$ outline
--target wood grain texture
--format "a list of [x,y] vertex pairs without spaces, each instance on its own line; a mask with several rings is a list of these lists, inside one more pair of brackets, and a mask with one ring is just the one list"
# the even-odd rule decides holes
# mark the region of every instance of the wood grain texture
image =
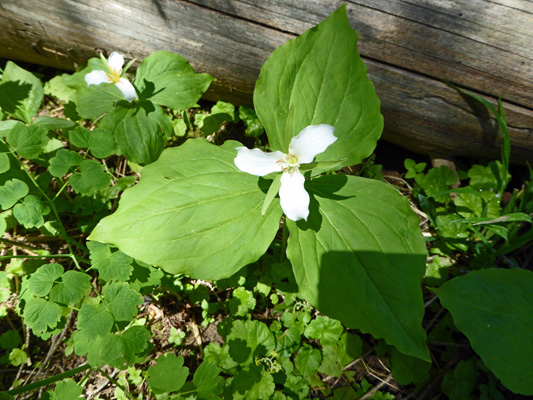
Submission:
[[[347,9],[351,25],[358,31],[360,38],[358,46],[381,99],[385,122],[384,138],[418,152],[443,156],[457,155],[498,157],[501,140],[494,121],[485,110],[464,99],[441,81],[446,80],[464,88],[492,98],[502,97],[507,113],[512,143],[512,159],[518,163],[533,159],[533,2],[525,0],[349,0]],[[126,56],[141,59],[158,50],[170,50],[185,56],[198,72],[207,72],[217,78],[206,97],[212,99],[223,99],[239,103],[249,103],[261,65],[274,49],[322,20],[344,2],[337,0],[106,0],[0,0],[0,57],[69,69],[82,65],[99,50],[123,52]]]

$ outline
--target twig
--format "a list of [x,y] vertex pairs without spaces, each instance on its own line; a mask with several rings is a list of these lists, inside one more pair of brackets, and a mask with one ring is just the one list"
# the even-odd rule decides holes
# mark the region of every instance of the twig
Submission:
[[393,387],[395,386],[390,385],[389,382],[393,378],[391,374],[386,377],[385,380],[382,379],[373,374],[371,374],[375,377],[380,380],[380,383],[373,387],[372,389],[359,399],[360,400],[364,400],[372,398],[374,394],[384,386],[387,385]]

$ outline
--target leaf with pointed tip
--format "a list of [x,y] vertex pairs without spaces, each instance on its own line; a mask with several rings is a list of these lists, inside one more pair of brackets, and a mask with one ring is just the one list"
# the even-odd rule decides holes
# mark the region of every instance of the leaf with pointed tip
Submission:
[[424,330],[421,325],[424,311],[422,298],[421,281],[425,271],[426,247],[418,225],[419,219],[412,211],[406,199],[401,197],[392,187],[383,182],[352,176],[328,175],[305,182],[311,197],[310,213],[307,221],[287,221],[289,232],[287,255],[291,262],[302,296],[326,315],[339,320],[350,328],[355,328],[386,340],[404,353],[429,361]]
[[[381,134],[383,126],[383,119],[380,113],[380,102],[375,92],[373,84],[366,76],[367,70],[357,50],[357,34],[350,26],[344,5],[329,16],[326,20],[276,49],[269,57],[263,66],[254,91],[254,104],[259,118],[266,130],[270,145],[273,149],[288,153],[289,141],[308,125],[327,124],[335,126],[335,136],[339,139],[323,153],[316,156],[316,161],[338,160],[346,159],[341,166],[358,164],[372,153]],[[295,108],[291,119],[291,107]]]
[[275,199],[263,218],[261,211],[269,181],[240,171],[233,163],[237,153],[235,149],[240,143],[228,141],[222,146],[215,146],[203,139],[193,139],[176,148],[169,148],[164,151],[158,161],[145,167],[139,184],[125,191],[121,199],[118,210],[112,215],[101,220],[90,236],[90,240],[113,244],[126,254],[148,264],[157,266],[173,274],[182,273],[201,279],[219,279],[229,277],[245,265],[254,262],[265,252],[277,232],[282,211],[279,205],[279,199]]

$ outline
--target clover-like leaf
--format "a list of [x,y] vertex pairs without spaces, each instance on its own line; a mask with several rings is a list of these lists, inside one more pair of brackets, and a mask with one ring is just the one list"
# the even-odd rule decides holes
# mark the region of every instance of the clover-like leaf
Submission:
[[197,369],[193,378],[193,383],[197,390],[199,398],[207,400],[217,400],[223,389],[224,383],[224,379],[219,375],[221,371],[219,367],[212,363],[205,360]]
[[4,185],[0,186],[0,204],[4,210],[11,208],[17,201],[27,195],[29,191],[28,187],[26,183],[18,179],[14,179],[7,181]]
[[107,310],[103,304],[96,305],[92,304],[84,303],[80,309],[78,315],[78,321],[77,328],[83,331],[91,337],[102,336],[110,332],[114,322],[114,319],[111,313]]
[[77,303],[91,290],[91,278],[87,273],[76,271],[66,271],[61,278],[61,283],[59,283],[53,287],[50,293],[50,300],[61,304],[70,305]]
[[49,171],[52,176],[59,177],[66,175],[71,167],[78,166],[83,160],[82,156],[75,152],[64,149],[60,149],[53,158],[50,159],[50,164]]
[[48,214],[50,210],[47,206],[45,206],[37,196],[33,195],[27,195],[21,203],[15,205],[13,209],[13,214],[17,221],[23,225],[27,229],[35,227],[40,227],[44,224],[44,220],[43,216]]
[[105,305],[113,315],[116,321],[130,321],[138,312],[138,305],[142,304],[142,298],[139,293],[129,288],[128,284],[124,283],[110,283],[104,287],[102,293],[104,296],[104,303]]
[[335,344],[339,339],[343,331],[343,328],[340,321],[329,318],[325,316],[318,316],[305,328],[304,334],[307,338],[318,339],[322,345]]
[[53,302],[50,302],[42,298],[33,298],[28,300],[24,308],[23,315],[26,323],[34,333],[39,334],[45,332],[48,327],[54,329],[61,318],[61,310],[60,306]]
[[83,391],[83,388],[75,383],[72,379],[65,379],[65,380],[58,382],[55,387],[54,391],[50,392],[50,400],[74,400],[83,399],[83,397],[80,397]]
[[27,286],[30,293],[36,296],[41,297],[48,295],[54,283],[58,281],[65,269],[59,264],[55,263],[50,263],[44,265],[40,267],[31,275],[27,282]]
[[91,253],[90,257],[92,262],[93,268],[97,269],[101,278],[108,282],[113,280],[120,281],[127,281],[133,270],[132,264],[133,260],[132,258],[119,251],[111,252],[110,245],[96,242],[88,242],[87,245]]
[[38,157],[43,152],[45,147],[49,140],[47,136],[48,130],[38,125],[33,125],[27,126],[22,124],[18,124],[8,133],[7,138],[8,143],[19,156],[28,159],[33,159]]
[[108,187],[110,183],[111,177],[108,173],[106,173],[103,165],[97,161],[91,160],[85,160],[80,163],[80,172],[72,175],[69,179],[69,183],[76,192],[86,196],[91,196],[96,192],[104,189]]
[[160,356],[157,360],[156,365],[148,368],[148,373],[147,382],[151,389],[155,394],[159,394],[167,392],[173,392],[179,390],[184,385],[189,373],[189,369],[183,366],[184,360],[183,356],[177,357],[172,353],[167,353]]
[[235,320],[232,324],[230,332],[227,336],[226,340],[229,346],[229,353],[233,359],[243,365],[248,365],[257,357],[262,357],[268,354],[275,349],[275,339],[272,333],[265,324],[259,321],[247,321]]
[[91,131],[83,127],[77,127],[70,133],[69,137],[72,144],[81,148],[88,148],[93,156],[99,158],[104,158],[108,157],[114,153],[116,149],[116,144],[114,138],[114,134],[110,131],[104,129],[98,128]]
[[320,350],[307,347],[299,350],[296,356],[295,361],[295,366],[298,370],[303,376],[308,376],[312,374],[316,373],[321,364],[322,360],[322,354]]
[[10,163],[8,153],[2,152],[0,152],[0,174],[5,172],[9,170],[10,168]]

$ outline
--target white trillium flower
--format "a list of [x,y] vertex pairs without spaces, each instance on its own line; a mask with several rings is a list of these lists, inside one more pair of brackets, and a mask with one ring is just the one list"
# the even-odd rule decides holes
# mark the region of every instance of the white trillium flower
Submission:
[[85,75],[84,78],[88,85],[97,85],[103,83],[108,83],[115,84],[122,93],[127,101],[130,102],[138,98],[134,86],[125,78],[121,77],[122,73],[122,68],[124,64],[124,57],[120,54],[116,52],[112,52],[107,61],[108,67],[108,71],[99,70],[95,70]]
[[241,146],[236,149],[238,153],[234,161],[235,165],[242,171],[257,176],[264,176],[273,172],[282,172],[279,194],[281,207],[288,218],[294,221],[302,219],[308,220],[310,197],[304,187],[305,178],[299,170],[301,164],[307,164],[313,162],[315,156],[325,151],[337,139],[334,135],[335,128],[330,125],[309,125],[290,141],[288,154],[278,151],[267,153],[259,149],[249,149]]

